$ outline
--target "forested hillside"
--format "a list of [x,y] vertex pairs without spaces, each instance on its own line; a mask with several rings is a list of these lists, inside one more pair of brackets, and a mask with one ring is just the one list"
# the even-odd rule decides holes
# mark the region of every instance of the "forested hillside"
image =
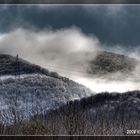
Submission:
[[[110,93],[106,92],[102,93],[96,93],[96,94],[84,86],[77,83],[64,77],[59,76],[56,72],[49,72],[49,71],[40,67],[29,63],[17,57],[13,57],[8,55],[0,55],[0,107],[0,134],[13,135],[17,134],[22,135],[121,135],[126,134],[128,129],[133,129],[140,130],[140,91],[134,91],[123,93]],[[132,69],[126,63],[126,69]]]

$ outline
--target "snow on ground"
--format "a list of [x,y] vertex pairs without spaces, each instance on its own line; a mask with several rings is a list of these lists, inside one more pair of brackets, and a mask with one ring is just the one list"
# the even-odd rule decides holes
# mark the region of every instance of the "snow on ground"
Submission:
[[66,103],[71,100],[79,99],[79,100],[83,97],[90,96],[95,94],[85,87],[79,84],[67,79],[64,82],[64,80],[48,76],[36,74],[25,74],[23,75],[17,76],[18,77],[12,76],[1,76],[0,79],[0,103],[1,107],[0,108],[0,113],[2,114],[0,120],[5,122],[10,123],[14,121],[14,111],[19,115],[19,119],[21,115],[25,120],[25,118],[29,118],[30,115],[41,113],[45,113],[48,109],[53,109],[58,107]]

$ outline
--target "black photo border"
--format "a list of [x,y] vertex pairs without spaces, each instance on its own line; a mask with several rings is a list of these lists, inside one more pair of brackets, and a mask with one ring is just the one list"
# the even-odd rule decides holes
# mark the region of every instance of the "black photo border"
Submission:
[[0,4],[140,4],[140,0],[0,0]]
[[[140,0],[0,0],[0,5],[9,4],[131,4],[140,4]],[[124,140],[135,140],[139,139],[139,136],[0,136],[0,140],[17,140],[15,139],[24,140],[56,140],[88,140],[119,140],[117,139]]]

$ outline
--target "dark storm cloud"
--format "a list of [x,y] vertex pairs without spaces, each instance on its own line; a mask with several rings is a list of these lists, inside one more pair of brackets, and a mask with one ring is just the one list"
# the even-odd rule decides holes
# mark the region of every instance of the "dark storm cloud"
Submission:
[[140,1],[138,0],[1,0],[0,3],[10,3],[23,4],[25,3],[30,4],[28,3],[32,4],[30,3],[35,4],[33,3],[37,4],[41,3],[43,4],[47,3],[45,4],[86,4],[84,3],[91,4],[111,4],[109,3],[114,4],[118,4],[122,3],[124,4],[128,3],[132,4],[133,2],[133,4],[138,3],[140,3]]
[[51,28],[54,30],[66,27],[70,27],[74,25],[78,27],[82,29],[81,30],[87,34],[91,33],[98,37],[101,41],[102,42],[108,45],[123,45],[128,47],[135,46],[139,45],[140,43],[140,9],[138,5],[133,6],[125,5],[127,6],[117,5],[68,5],[51,5],[43,6],[45,5],[39,6],[25,6],[19,5],[21,6],[0,6],[0,31],[2,32],[6,32],[10,30],[12,30],[18,27],[31,28],[38,30],[42,30],[46,28]]

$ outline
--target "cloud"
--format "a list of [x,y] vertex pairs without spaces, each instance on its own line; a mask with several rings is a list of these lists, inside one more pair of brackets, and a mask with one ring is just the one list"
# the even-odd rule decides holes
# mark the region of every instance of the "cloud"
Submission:
[[117,92],[121,93],[129,91],[138,90],[140,90],[140,83],[136,81],[128,80],[128,79],[124,81],[118,81],[112,80],[108,81],[107,79],[98,78],[94,78],[82,77],[83,78],[78,77],[77,78],[73,79],[77,82],[82,84],[86,86],[97,93],[102,92]]
[[[42,66],[50,70],[58,72],[60,74],[80,83],[90,88],[95,92],[108,91],[115,91],[122,92],[130,90],[135,90],[140,89],[140,79],[139,74],[140,66],[138,65],[132,73],[133,76],[127,76],[129,77],[122,80],[116,80],[118,73],[115,73],[111,76],[113,77],[110,81],[110,76],[102,77],[96,77],[95,75],[91,75],[87,73],[87,69],[89,65],[89,61],[93,60],[98,54],[98,51],[104,49],[104,50],[127,55],[135,58],[140,59],[140,51],[139,26],[140,20],[138,20],[139,14],[139,6],[117,5],[48,5],[40,5],[14,6],[16,5],[11,6],[5,5],[7,6],[0,6],[0,15],[1,19],[0,24],[0,31],[4,33],[0,33],[0,53],[4,53],[14,55],[19,54],[20,57],[27,60],[31,62]],[[124,76],[121,72],[119,77]],[[75,26],[71,27],[73,25],[77,25],[78,27]],[[87,33],[91,33],[90,35]]]
[[[60,5],[55,4],[53,5],[47,5],[5,5],[0,5],[0,32],[8,32],[13,30],[19,27],[22,27],[26,29],[30,29],[32,27],[36,28],[36,30],[43,30],[46,28],[51,27],[54,29],[59,29],[67,27],[72,27],[70,26],[74,25],[81,28],[84,33],[91,33],[98,37],[102,43],[106,43],[108,45],[112,44],[115,45],[117,44],[127,46],[131,45],[136,46],[140,44],[140,40],[139,38],[140,34],[139,30],[140,21],[138,17],[140,16],[140,9],[138,5],[128,6],[130,5],[117,5],[113,4],[107,5],[93,5],[95,4],[87,5]],[[128,48],[133,49],[134,48]]]
[[79,28],[75,27],[70,27],[72,28],[64,28],[59,30],[53,31],[49,30],[39,31],[28,30],[21,28],[19,28],[15,30],[8,33],[2,34],[0,36],[0,52],[3,53],[14,55],[19,54],[19,56],[32,62],[40,65],[47,68],[60,72],[65,69],[66,73],[68,71],[71,73],[70,71],[83,70],[81,71],[85,73],[88,66],[88,62],[96,57],[97,51],[100,50],[100,43],[98,39],[94,36],[85,35]]
[[[98,55],[99,51],[104,50],[105,46],[104,44],[101,44],[100,40],[96,36],[92,35],[88,35],[82,32],[81,29],[74,26],[70,28],[64,28],[57,30],[46,29],[37,31],[32,29],[28,30],[27,29],[19,28],[7,33],[0,34],[0,53],[10,54],[16,56],[18,53],[20,57],[31,62],[42,66],[52,71],[56,71],[61,75],[69,78],[86,86],[96,92],[111,91],[109,92],[115,91],[122,92],[130,90],[136,90],[140,89],[140,81],[137,77],[140,68],[138,65],[136,68],[134,72],[133,70],[134,76],[132,77],[125,78],[122,80],[116,80],[118,73],[115,73],[111,76],[115,77],[110,80],[108,75],[104,77],[96,77],[98,76],[87,74],[87,70],[89,66],[89,62],[94,59]],[[126,54],[133,56],[139,56],[134,52],[129,53],[125,50],[121,49],[112,50],[107,49],[110,51]],[[119,78],[123,74],[120,72]],[[123,45],[118,47],[123,48]],[[138,79],[138,81],[135,80]]]

